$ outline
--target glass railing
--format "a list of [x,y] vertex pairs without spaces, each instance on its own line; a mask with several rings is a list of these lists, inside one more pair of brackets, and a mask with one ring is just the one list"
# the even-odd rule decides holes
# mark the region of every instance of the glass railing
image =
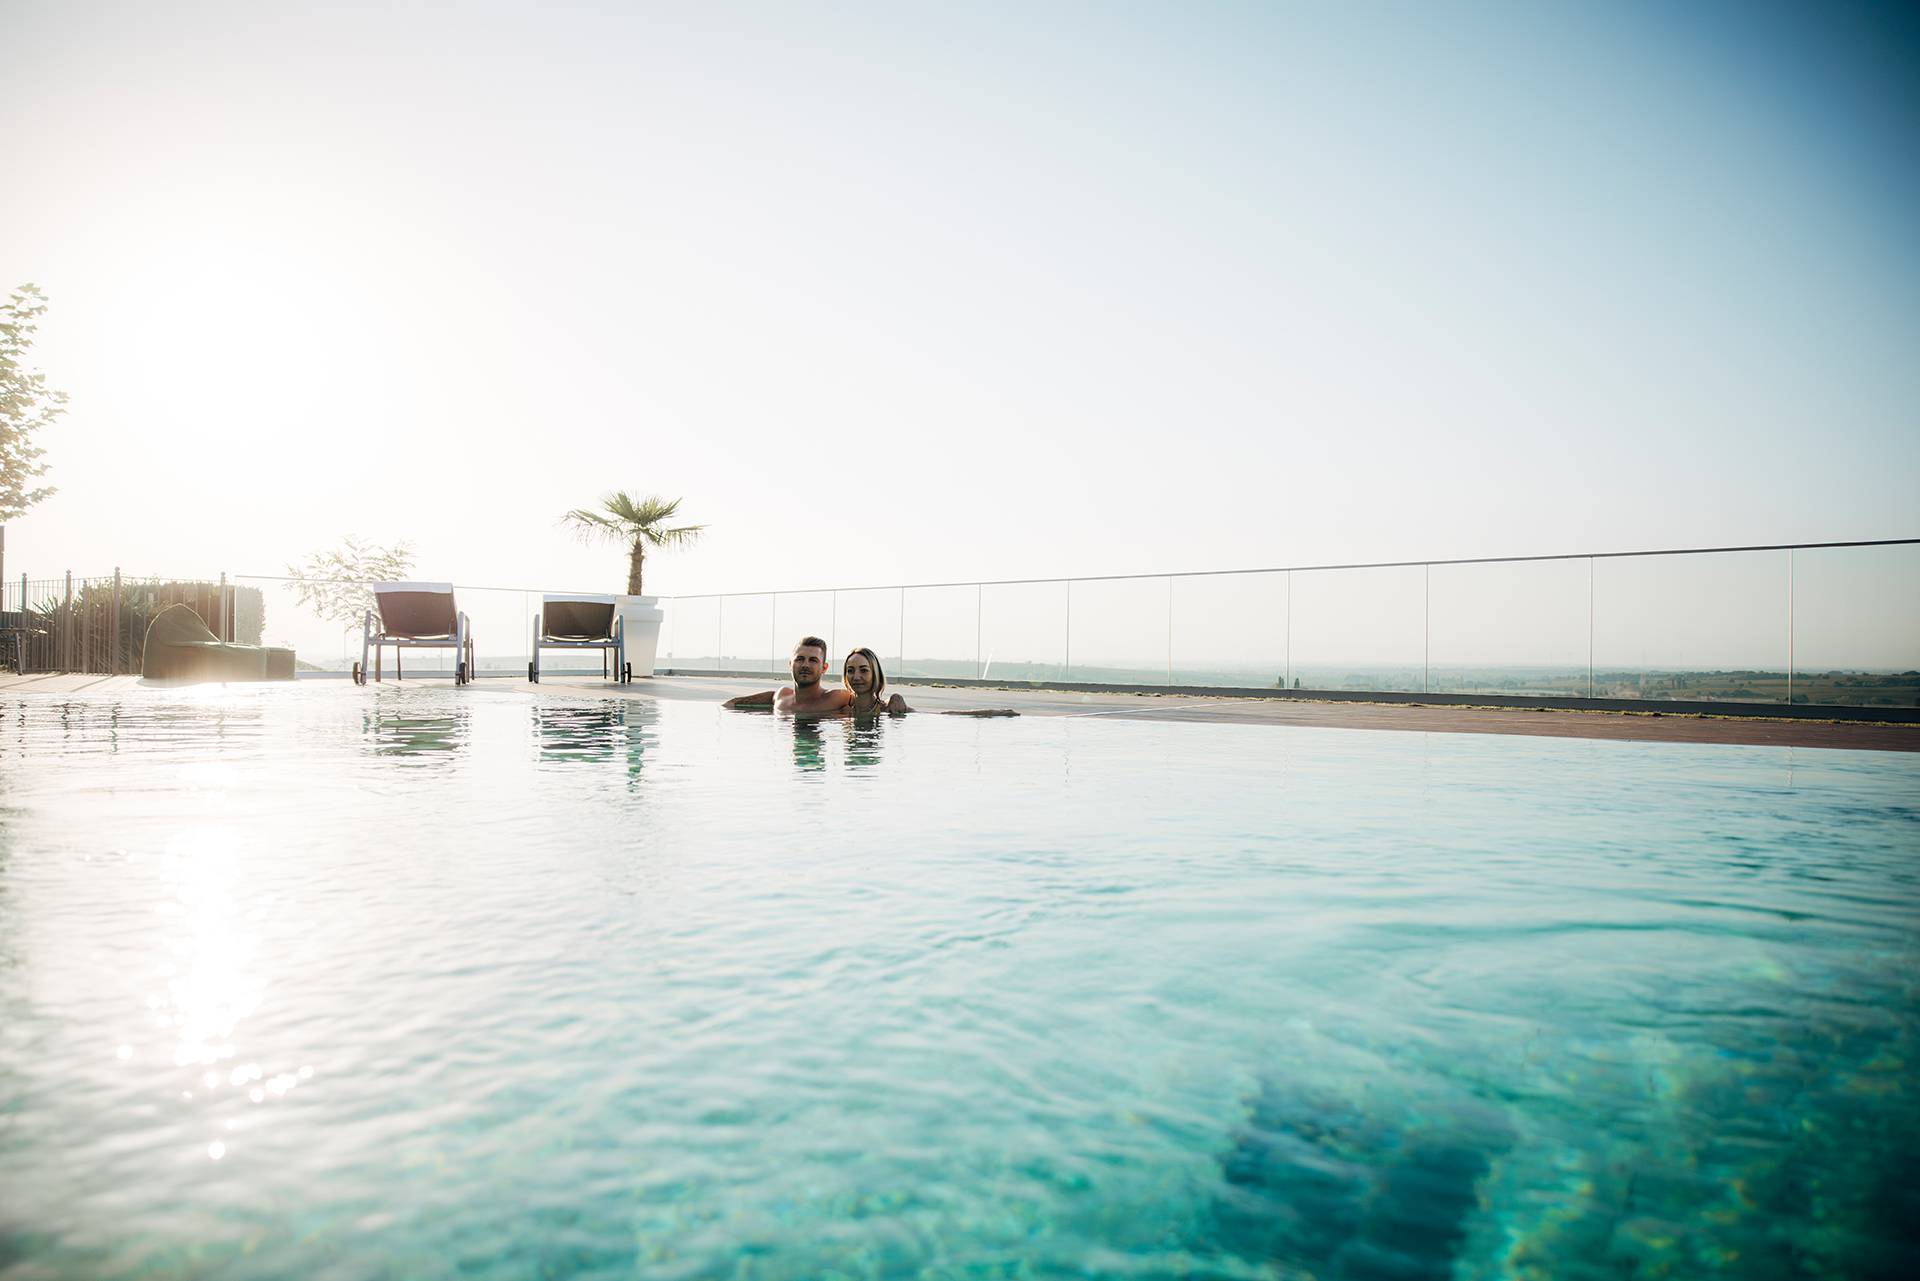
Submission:
[[895,677],[1084,684],[1786,704],[1920,706],[1920,539],[1873,542],[1281,568],[1228,572],[892,586],[669,598],[659,667],[684,672],[780,673],[798,636],[819,635],[836,657],[861,644],[874,649]]
[[[867,587],[666,597],[656,670],[695,673],[778,675],[799,636],[820,636],[836,660],[857,645],[874,649],[894,678],[1286,690],[1906,707],[1920,706],[1920,539],[1759,547],[1260,569],[1244,571]],[[293,647],[305,672],[348,671],[360,658],[361,628],[353,612],[280,575],[237,575],[187,579],[65,576],[0,584],[0,664],[28,670],[136,671],[144,620],[165,603],[189,603],[232,639]],[[541,589],[457,585],[457,603],[470,617],[481,676],[525,675]],[[547,654],[541,666],[552,673],[600,671],[598,654]],[[405,658],[423,674],[447,668],[451,656],[421,650]]]

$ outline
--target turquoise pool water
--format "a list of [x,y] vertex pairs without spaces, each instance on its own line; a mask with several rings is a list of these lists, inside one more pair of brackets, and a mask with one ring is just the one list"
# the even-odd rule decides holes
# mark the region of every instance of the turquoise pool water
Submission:
[[329,685],[0,701],[0,1277],[1336,1277],[1909,1276],[1920,1244],[1920,1112],[1913,1075],[1920,1021],[1920,769],[1912,756],[1073,719],[795,724],[691,703],[629,704],[430,685],[369,690]]

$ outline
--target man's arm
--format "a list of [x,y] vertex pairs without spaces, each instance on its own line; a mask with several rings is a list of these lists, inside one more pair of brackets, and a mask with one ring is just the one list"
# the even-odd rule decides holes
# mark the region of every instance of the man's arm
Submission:
[[738,696],[728,699],[720,705],[724,708],[771,707],[776,699],[777,691],[769,690],[759,693]]
[[[1020,715],[1017,711],[1010,709],[969,709],[965,710],[944,710],[935,714],[980,717],[1008,717]],[[907,713],[915,710],[907,704],[902,695],[895,693],[888,701],[885,710],[891,713]]]

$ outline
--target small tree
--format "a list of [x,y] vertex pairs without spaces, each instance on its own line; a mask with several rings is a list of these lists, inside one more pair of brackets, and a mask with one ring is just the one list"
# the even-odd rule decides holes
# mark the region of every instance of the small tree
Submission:
[[705,527],[698,525],[670,527],[666,524],[676,513],[682,499],[667,500],[657,496],[634,497],[622,490],[606,495],[597,509],[576,509],[565,514],[561,522],[575,530],[584,541],[614,541],[627,547],[629,557],[627,595],[643,595],[643,574],[646,549],[682,546],[695,540]]
[[346,537],[338,548],[314,553],[303,564],[286,567],[300,604],[309,607],[321,620],[332,621],[349,630],[361,625],[366,611],[375,607],[374,595],[367,583],[405,579],[412,567],[412,550],[405,542],[386,547]]
[[4,572],[4,526],[56,491],[51,487],[29,487],[49,469],[38,461],[45,451],[34,442],[35,434],[65,413],[66,393],[47,389],[43,373],[29,370],[25,364],[39,319],[48,305],[36,285],[27,282],[14,291],[7,303],[0,305],[0,575]]

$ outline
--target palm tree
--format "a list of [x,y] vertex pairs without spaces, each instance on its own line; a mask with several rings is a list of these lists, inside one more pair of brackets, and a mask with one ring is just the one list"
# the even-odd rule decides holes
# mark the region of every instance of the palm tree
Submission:
[[572,528],[586,541],[605,539],[626,545],[629,549],[628,595],[643,595],[643,569],[646,549],[675,547],[694,541],[705,527],[700,525],[665,527],[677,511],[682,499],[667,500],[657,496],[635,497],[624,491],[616,491],[603,497],[598,509],[574,509],[562,516],[562,523]]

